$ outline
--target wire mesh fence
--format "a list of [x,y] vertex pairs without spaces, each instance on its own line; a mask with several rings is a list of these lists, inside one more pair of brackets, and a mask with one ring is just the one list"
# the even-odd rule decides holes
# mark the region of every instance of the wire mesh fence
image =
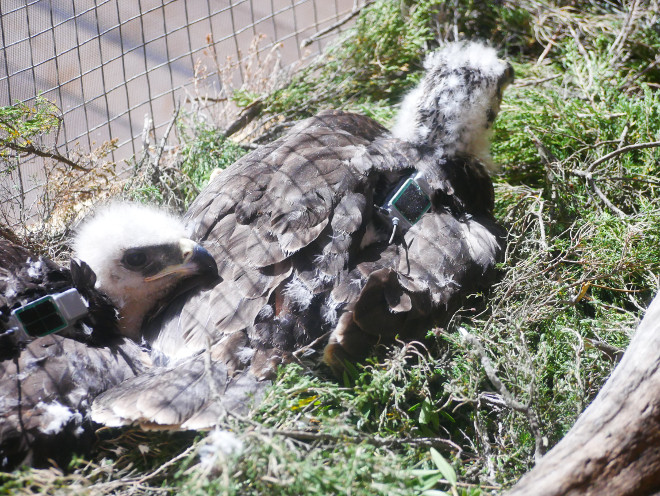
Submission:
[[[74,153],[88,153],[105,143],[112,143],[108,158],[118,164],[139,152],[145,132],[157,141],[171,120],[173,111],[194,82],[200,67],[204,67],[204,84],[219,90],[224,83],[219,65],[234,66],[233,83],[238,86],[245,77],[243,62],[251,49],[257,60],[277,47],[280,64],[285,67],[316,56],[358,8],[358,0],[139,0],[131,3],[113,0],[1,0],[0,10],[0,107],[19,102],[31,103],[38,94],[53,102],[61,110],[62,122],[58,132],[48,137],[50,146],[64,156]],[[20,161],[20,167],[4,162],[0,179],[0,212],[6,223],[25,223],[48,179],[43,160],[33,159]]]

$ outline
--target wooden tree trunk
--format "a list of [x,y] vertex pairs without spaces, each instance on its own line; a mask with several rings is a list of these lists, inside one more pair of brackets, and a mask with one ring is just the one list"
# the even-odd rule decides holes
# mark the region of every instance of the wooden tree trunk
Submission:
[[511,496],[565,496],[576,495],[621,496],[648,496],[660,493],[660,295],[651,304],[621,361],[594,401],[583,413],[564,439],[542,458],[535,468],[523,477],[506,495]]

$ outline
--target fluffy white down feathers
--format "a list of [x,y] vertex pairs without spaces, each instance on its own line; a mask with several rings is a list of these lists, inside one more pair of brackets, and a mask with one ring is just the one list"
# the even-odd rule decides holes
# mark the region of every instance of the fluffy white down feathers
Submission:
[[73,247],[76,257],[86,262],[97,275],[97,286],[102,287],[112,279],[124,251],[129,248],[137,246],[163,245],[176,242],[181,238],[188,237],[182,220],[165,212],[161,209],[140,204],[114,202],[101,209],[89,220],[84,221],[78,230]]
[[491,125],[498,112],[502,89],[512,80],[513,71],[508,62],[498,59],[495,49],[480,42],[461,42],[448,44],[427,56],[424,63],[426,74],[423,81],[404,97],[395,125],[392,130],[393,135],[415,144],[434,146],[438,157],[450,155],[467,155],[478,159],[492,171],[496,170],[489,153]]
[[162,277],[150,282],[141,270],[131,269],[125,266],[124,257],[128,250],[143,247],[157,247],[151,252],[165,252],[171,246],[181,250],[189,249],[181,243],[189,243],[192,247],[192,241],[185,239],[186,231],[181,220],[162,210],[140,204],[116,202],[108,205],[98,211],[81,225],[74,241],[75,256],[88,264],[97,276],[96,288],[108,295],[117,307],[120,315],[119,324],[121,333],[135,340],[139,339],[140,327],[145,316],[159,300],[167,295],[178,280],[173,277]]

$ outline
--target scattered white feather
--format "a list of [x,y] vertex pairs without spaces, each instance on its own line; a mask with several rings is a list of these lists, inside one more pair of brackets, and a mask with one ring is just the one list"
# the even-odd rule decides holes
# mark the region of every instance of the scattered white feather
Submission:
[[25,371],[29,373],[37,369],[41,369],[44,363],[50,356],[41,356],[39,357],[26,359],[24,367]]
[[257,315],[257,320],[264,320],[272,318],[275,314],[273,306],[269,304],[265,304],[260,310]]
[[4,292],[4,296],[9,299],[13,298],[18,294],[16,281],[12,278],[10,278]]
[[447,275],[441,274],[435,277],[434,277],[432,281],[424,281],[422,285],[430,292],[434,304],[438,306],[443,304],[447,304],[452,294],[452,291],[446,291],[453,289],[460,289],[460,285],[454,278],[454,274]]
[[[16,397],[0,396],[0,412],[5,412],[12,408],[17,407],[20,403]],[[17,380],[23,380],[23,378],[16,376]]]
[[36,279],[42,277],[43,267],[43,263],[41,259],[36,260],[38,261],[33,262],[31,258],[27,260],[29,265],[27,272],[29,277]]
[[283,293],[290,298],[292,303],[296,306],[296,309],[303,311],[307,309],[311,304],[313,297],[313,292],[301,279],[294,277],[285,287]]
[[479,222],[470,220],[459,224],[462,230],[462,236],[469,250],[470,257],[478,264],[482,266],[482,271],[485,272],[492,264],[498,249],[498,242],[496,236]]
[[356,171],[364,176],[367,176],[373,165],[373,161],[369,149],[363,145],[360,145],[355,148],[355,153],[349,160],[350,165],[352,170]]
[[336,275],[332,274],[328,274],[321,270],[315,269],[315,276],[312,281],[314,284],[313,288],[310,288],[313,290],[326,284],[330,283],[335,280]]
[[237,437],[234,433],[225,430],[215,429],[206,437],[204,445],[201,446],[198,452],[200,463],[203,467],[212,468],[218,461],[230,456],[240,455],[244,448],[244,444],[242,440]]
[[236,357],[241,363],[245,364],[249,363],[252,358],[256,352],[256,350],[252,348],[246,347],[241,347],[236,353]]
[[82,416],[79,412],[74,412],[67,407],[57,402],[48,403],[40,402],[34,408],[38,410],[43,410],[44,420],[42,427],[40,427],[40,431],[45,434],[58,434],[68,423],[72,421],[78,424],[82,423]]
[[322,306],[321,311],[321,315],[324,322],[333,326],[337,324],[338,318],[338,314],[339,302],[335,301],[331,294],[330,294]]

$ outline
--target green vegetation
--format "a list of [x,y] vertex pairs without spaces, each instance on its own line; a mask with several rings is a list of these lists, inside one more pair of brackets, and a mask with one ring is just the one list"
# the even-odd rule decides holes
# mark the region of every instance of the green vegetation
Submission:
[[154,149],[144,150],[142,157],[134,162],[134,174],[124,187],[124,195],[130,199],[147,203],[166,204],[178,210],[184,211],[207,183],[214,170],[223,169],[240,158],[246,151],[236,143],[224,137],[222,130],[210,124],[206,118],[192,112],[179,112],[171,124],[176,125],[178,146],[166,153],[164,143]]
[[[511,0],[504,2],[463,2],[380,0],[363,10],[354,27],[317,62],[300,72],[286,85],[267,95],[244,89],[233,98],[243,106],[262,101],[261,125],[265,128],[303,118],[323,108],[340,107],[367,113],[388,125],[402,94],[419,79],[424,54],[444,39],[479,37],[492,40],[515,65],[517,81],[506,91],[493,142],[493,155],[502,168],[495,179],[497,219],[509,230],[507,257],[502,266],[502,280],[487,297],[488,307],[483,313],[460,312],[448,328],[431,330],[425,343],[395,346],[384,359],[357,366],[340,385],[312,364],[286,366],[261,406],[247,418],[228,417],[226,426],[243,444],[243,449],[203,464],[198,460],[207,438],[177,440],[180,456],[160,469],[155,464],[113,463],[122,456],[105,450],[93,464],[79,463],[72,474],[52,484],[75,491],[192,494],[443,494],[480,495],[504,490],[533,466],[534,456],[554,446],[602,387],[659,284],[660,264],[660,66],[653,61],[660,50],[657,7],[637,5],[633,14],[616,2],[564,2],[560,0]],[[179,125],[180,146],[171,163],[171,181],[144,181],[130,190],[136,196],[168,203],[172,196],[184,207],[207,179],[211,169],[233,162],[243,151],[210,125],[182,113]],[[3,476],[0,494],[43,490],[43,471],[25,471]],[[147,437],[142,444],[155,453],[163,437]],[[136,448],[136,440],[116,439],[114,449]],[[501,383],[500,387],[485,372],[488,363]],[[507,395],[523,406],[514,410]]]
[[[114,194],[112,183],[115,177],[114,163],[106,159],[108,155],[114,148],[117,140],[107,141],[91,153],[84,155],[73,153],[69,156],[61,154],[57,148],[56,141],[62,120],[61,113],[55,104],[38,94],[30,105],[20,102],[0,108],[0,201],[2,208],[0,226],[1,233],[10,239],[20,240],[38,252],[42,252],[54,259],[68,257],[68,250],[65,246],[70,230],[80,211],[80,205],[93,199],[98,199]],[[45,183],[37,202],[31,192],[34,188],[25,184],[21,178],[25,178],[26,173],[21,166],[26,157],[37,157],[42,160]],[[17,228],[15,234],[10,227]]]
[[[31,153],[38,149],[35,143],[40,137],[55,132],[58,128],[61,121],[59,109],[53,103],[38,95],[32,105],[17,102],[16,104],[0,108],[0,158],[6,161],[13,161],[17,153]],[[14,168],[3,168],[1,172],[6,173]]]

